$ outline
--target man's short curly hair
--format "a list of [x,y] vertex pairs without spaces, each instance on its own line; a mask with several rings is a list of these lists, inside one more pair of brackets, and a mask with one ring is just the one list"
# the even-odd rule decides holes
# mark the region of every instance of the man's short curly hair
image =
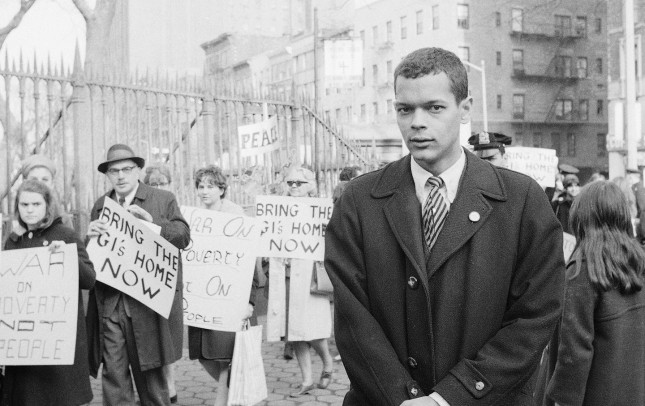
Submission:
[[209,165],[196,171],[194,176],[195,186],[197,189],[199,184],[203,182],[209,184],[217,186],[223,191],[221,198],[225,197],[228,184],[227,178],[222,172],[220,168],[214,165]]
[[451,90],[455,97],[457,104],[468,97],[468,77],[464,65],[458,57],[452,52],[439,48],[434,47],[432,48],[421,48],[409,54],[399,63],[394,72],[394,90],[396,94],[396,83],[399,76],[410,79],[414,79],[431,74],[435,75],[444,72],[450,81]]

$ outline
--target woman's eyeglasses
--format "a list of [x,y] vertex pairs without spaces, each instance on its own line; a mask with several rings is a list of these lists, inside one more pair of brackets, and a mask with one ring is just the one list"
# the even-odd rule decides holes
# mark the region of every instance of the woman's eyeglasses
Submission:
[[288,181],[286,182],[289,187],[293,187],[295,185],[296,187],[300,187],[302,184],[306,184],[310,182],[304,181]]

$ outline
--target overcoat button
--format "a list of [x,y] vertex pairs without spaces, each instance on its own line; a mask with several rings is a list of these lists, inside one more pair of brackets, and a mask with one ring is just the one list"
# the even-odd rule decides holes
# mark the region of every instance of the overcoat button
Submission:
[[474,222],[478,222],[481,218],[480,214],[478,212],[474,211],[470,213],[469,216],[468,215],[470,221]]
[[485,385],[483,382],[479,381],[475,383],[475,389],[478,391],[480,391],[484,389]]
[[416,277],[412,276],[410,276],[408,280],[408,284],[411,289],[416,289],[418,286],[418,280]]
[[418,364],[416,360],[412,357],[409,357],[408,360],[408,365],[412,368],[417,368]]

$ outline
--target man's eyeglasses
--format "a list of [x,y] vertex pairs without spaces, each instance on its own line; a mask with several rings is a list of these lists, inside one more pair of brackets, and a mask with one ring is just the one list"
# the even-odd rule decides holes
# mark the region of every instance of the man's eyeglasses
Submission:
[[124,167],[119,169],[115,168],[111,168],[106,171],[108,175],[114,176],[118,176],[119,172],[123,172],[124,175],[129,175],[132,171],[133,169],[137,167],[136,165],[134,166]]
[[295,185],[296,187],[300,187],[302,184],[306,184],[310,182],[304,181],[288,181],[286,182],[289,187],[293,187]]
[[169,183],[150,183],[149,185],[153,187],[163,187],[169,185]]

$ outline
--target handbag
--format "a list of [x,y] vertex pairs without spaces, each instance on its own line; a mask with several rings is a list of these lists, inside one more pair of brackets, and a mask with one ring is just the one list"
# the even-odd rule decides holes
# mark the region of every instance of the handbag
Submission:
[[329,296],[333,295],[333,286],[324,266],[323,262],[318,261],[314,262],[314,267],[311,280],[310,291],[312,294]]
[[227,406],[248,406],[256,404],[268,397],[268,393],[261,349],[262,337],[262,325],[249,327],[247,322],[244,330],[236,332],[234,349],[231,364],[229,391],[227,403]]

